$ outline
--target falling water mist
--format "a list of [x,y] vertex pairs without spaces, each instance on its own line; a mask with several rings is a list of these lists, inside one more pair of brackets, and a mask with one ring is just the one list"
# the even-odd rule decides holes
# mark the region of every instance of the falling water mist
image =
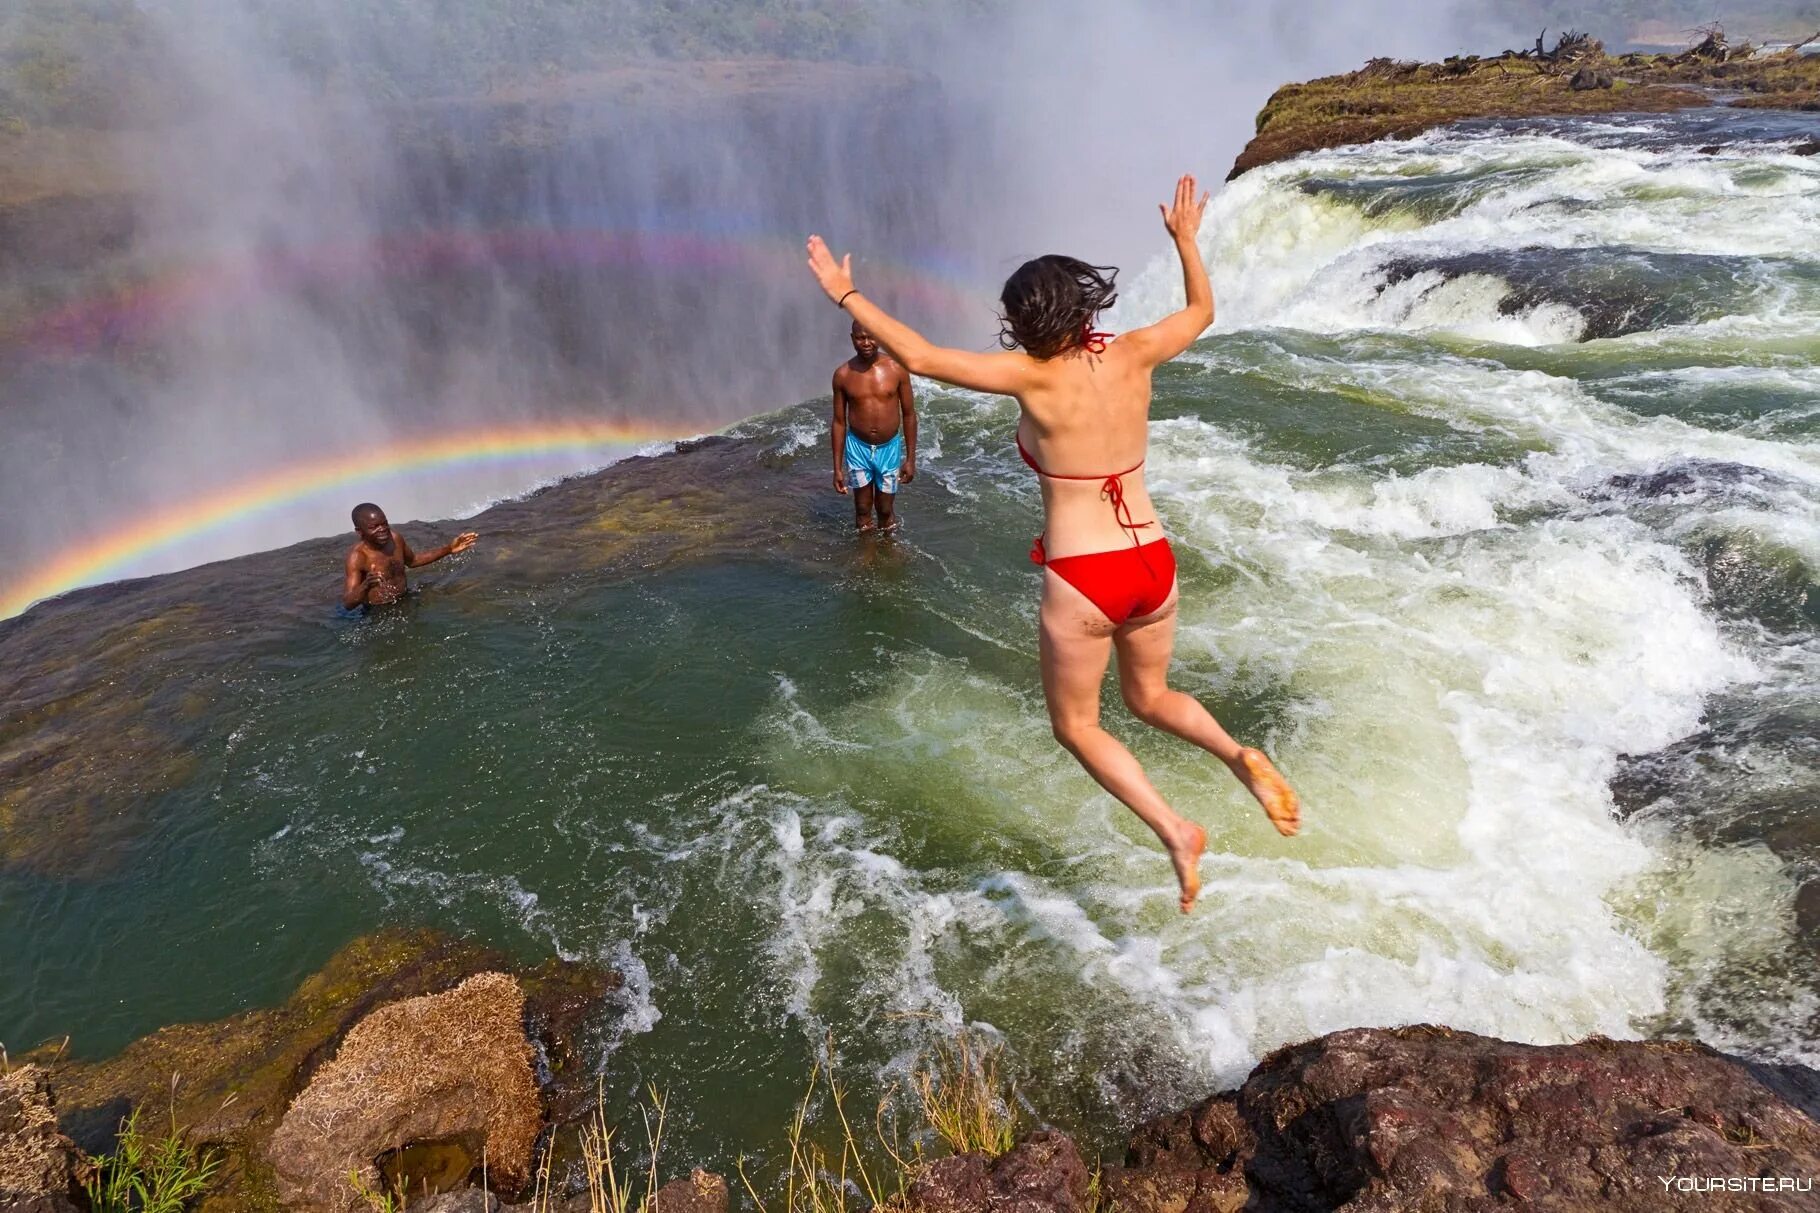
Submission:
[[[934,336],[980,346],[990,341],[993,285],[1022,258],[1059,247],[1107,262],[1143,258],[1158,244],[1149,208],[1184,168],[1218,179],[1262,99],[1282,79],[1350,65],[1367,28],[1385,53],[1447,50],[1446,38],[1380,22],[1382,5],[1287,4],[1212,17],[1175,3],[1107,14],[1086,4],[890,7],[869,15],[835,52],[846,59],[694,58],[611,51],[598,26],[638,9],[551,6],[530,26],[377,18],[342,0],[233,8],[169,0],[138,7],[132,75],[118,84],[107,132],[73,131],[91,178],[14,211],[0,354],[7,440],[0,452],[0,564],[22,569],[198,495],[259,479],[302,460],[346,457],[488,428],[605,420],[658,434],[696,434],[815,393],[845,349],[843,327],[795,266],[801,235],[813,229],[858,252],[862,281]],[[381,498],[399,518],[448,516],[627,452],[623,445],[438,476],[385,474],[287,503],[147,553],[111,575],[156,572],[343,529],[348,496]],[[15,15],[0,40],[27,29]]]

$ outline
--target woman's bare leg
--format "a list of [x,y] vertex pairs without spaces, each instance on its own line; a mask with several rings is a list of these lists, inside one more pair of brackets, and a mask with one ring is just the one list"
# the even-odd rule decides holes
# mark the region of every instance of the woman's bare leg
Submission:
[[1121,689],[1126,705],[1139,720],[1194,743],[1222,760],[1261,804],[1273,826],[1283,835],[1293,835],[1299,829],[1299,804],[1295,794],[1262,751],[1240,746],[1196,698],[1167,686],[1167,669],[1172,656],[1177,616],[1177,596],[1174,592],[1159,611],[1119,627],[1113,637],[1117,650]]
[[1205,830],[1177,814],[1158,793],[1131,752],[1099,725],[1100,689],[1112,649],[1113,625],[1079,592],[1051,572],[1046,577],[1038,630],[1043,684],[1054,736],[1101,786],[1132,810],[1155,832],[1168,851],[1181,888],[1180,907],[1188,913],[1200,890],[1198,863],[1205,846]]

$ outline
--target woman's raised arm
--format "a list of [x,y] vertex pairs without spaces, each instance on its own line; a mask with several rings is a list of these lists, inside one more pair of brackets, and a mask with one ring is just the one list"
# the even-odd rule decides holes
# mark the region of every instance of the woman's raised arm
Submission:
[[1196,181],[1192,175],[1184,175],[1178,182],[1173,203],[1168,209],[1159,204],[1166,229],[1174,240],[1183,267],[1186,301],[1184,308],[1154,324],[1123,334],[1120,343],[1134,346],[1153,364],[1159,364],[1177,356],[1190,347],[1213,322],[1214,304],[1210,281],[1196,242],[1208,197],[1204,192],[1196,199]]
[[850,253],[837,262],[820,235],[812,235],[807,242],[808,266],[830,299],[845,309],[909,371],[967,389],[1016,396],[1029,382],[1032,360],[1021,352],[976,352],[937,346],[869,300],[853,285]]

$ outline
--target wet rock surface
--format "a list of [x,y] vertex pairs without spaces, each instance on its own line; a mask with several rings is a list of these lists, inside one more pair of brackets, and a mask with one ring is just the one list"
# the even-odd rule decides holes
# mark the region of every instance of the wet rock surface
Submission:
[[[974,1153],[938,1159],[916,1174],[906,1203],[921,1213],[1082,1213],[1096,1205],[1133,1213],[1262,1213],[1275,1210],[1474,1211],[1511,1208],[1633,1210],[1732,1209],[1785,1213],[1818,1207],[1812,1185],[1820,1170],[1820,1074],[1800,1066],[1752,1063],[1688,1042],[1590,1040],[1563,1046],[1525,1046],[1435,1026],[1341,1031],[1275,1052],[1241,1086],[1135,1129],[1121,1165],[1103,1168],[1096,1192],[1091,1167],[1065,1132],[1039,1129],[999,1158]],[[507,1206],[475,1185],[472,1163],[486,1142],[489,1183],[509,1196],[524,1191],[545,1119],[522,1026],[534,1017],[536,983],[485,972],[444,993],[386,1002],[354,1024],[293,1100],[282,1100],[283,1123],[266,1148],[277,1165],[263,1183],[249,1182],[243,1160],[204,1202],[203,1209],[362,1208],[347,1171],[363,1168],[373,1191],[426,1177],[386,1167],[401,1151],[468,1159],[438,1180],[454,1186],[410,1205],[421,1213],[492,1213]],[[27,1172],[39,1186],[71,1183],[81,1156],[50,1120],[44,1069],[27,1066],[0,1084],[0,1186]],[[731,1198],[725,1179],[698,1169],[655,1193],[652,1213],[728,1213]],[[55,1190],[14,1207],[54,1213],[76,1208]],[[67,1067],[78,1091],[95,1087],[93,1068]],[[44,1145],[22,1169],[18,1134]],[[586,1210],[584,1194],[550,1201],[554,1210]],[[304,1173],[339,1180],[317,1189],[297,1178]],[[1715,1178],[1737,1178],[1739,1189],[1701,1187]],[[359,967],[342,958],[338,981]]]
[[1644,1210],[1714,1208],[1714,1193],[1678,1189],[1680,1177],[1757,1177],[1759,1191],[1723,1193],[1726,1208],[1789,1211],[1815,1208],[1815,1194],[1792,1186],[1820,1174],[1820,1124],[1787,1097],[1813,1092],[1813,1074],[1780,1066],[1770,1075],[1697,1044],[1592,1040],[1565,1046],[1525,1046],[1433,1026],[1343,1031],[1280,1050],[1263,1061],[1239,1091],[1218,1095],[1185,1112],[1153,1121],[1134,1134],[1125,1167],[1104,1180],[1128,1213],[1246,1210],[1484,1210],[1526,1206],[1555,1209]]
[[1785,478],[1767,469],[1734,462],[1689,458],[1677,460],[1647,472],[1627,473],[1612,476],[1604,483],[1607,494],[1637,500],[1717,495],[1722,496],[1749,495],[1786,486]]

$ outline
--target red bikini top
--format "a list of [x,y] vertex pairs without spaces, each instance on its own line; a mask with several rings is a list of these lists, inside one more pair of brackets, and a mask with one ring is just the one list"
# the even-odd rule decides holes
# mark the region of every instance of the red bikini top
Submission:
[[1074,476],[1049,473],[1038,464],[1025,447],[1018,432],[1015,436],[1017,449],[1026,464],[1039,476],[1059,480],[1084,481],[1101,480],[1101,494],[1111,502],[1119,526],[1131,533],[1134,547],[1141,546],[1137,533],[1141,529],[1155,526],[1154,520],[1139,524],[1134,522],[1123,493],[1122,477],[1136,471],[1144,465],[1145,460],[1141,460],[1130,468],[1103,476]]

